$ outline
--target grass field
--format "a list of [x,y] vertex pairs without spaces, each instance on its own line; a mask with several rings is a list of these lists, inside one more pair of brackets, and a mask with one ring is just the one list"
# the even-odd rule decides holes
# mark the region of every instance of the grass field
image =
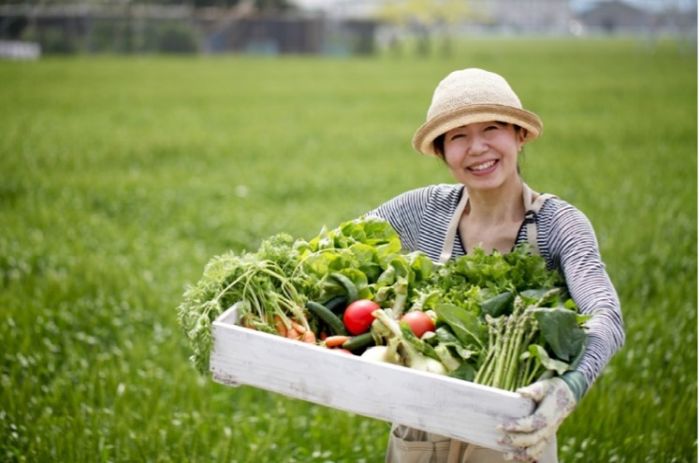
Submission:
[[409,188],[451,180],[444,166],[410,151],[410,136],[423,119],[435,84],[451,69],[479,66],[505,74],[526,105],[545,120],[544,137],[527,147],[521,170],[527,182],[537,190],[555,193],[584,210],[596,228],[604,260],[622,301],[628,342],[559,432],[562,462],[694,462],[697,458],[697,65],[695,52],[674,44],[621,41],[501,41],[464,43],[452,57],[419,60],[387,57],[355,59],[281,58],[63,58],[30,63],[0,62],[0,341],[0,460],[11,462],[181,461],[382,462],[388,424],[249,388],[230,389],[198,375],[188,362],[189,350],[175,318],[185,285],[197,281],[208,258],[226,251],[256,248],[261,239],[279,231],[310,238],[322,227],[354,217]]

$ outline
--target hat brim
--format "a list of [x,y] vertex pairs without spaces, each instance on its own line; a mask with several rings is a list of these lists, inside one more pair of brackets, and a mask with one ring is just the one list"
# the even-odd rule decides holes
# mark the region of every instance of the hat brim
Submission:
[[542,121],[537,115],[527,110],[501,105],[487,104],[489,105],[470,105],[440,114],[420,126],[414,135],[412,142],[413,148],[424,154],[432,156],[438,156],[433,143],[437,137],[455,128],[478,122],[499,121],[514,124],[527,130],[525,142],[533,140],[541,134],[543,127]]

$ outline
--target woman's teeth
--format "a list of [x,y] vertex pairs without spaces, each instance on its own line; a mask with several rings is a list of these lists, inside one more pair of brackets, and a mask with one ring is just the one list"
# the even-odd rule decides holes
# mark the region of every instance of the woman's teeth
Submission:
[[496,162],[496,160],[490,160],[492,161],[487,161],[483,163],[473,166],[469,167],[469,170],[476,171],[482,171],[487,169],[493,166]]

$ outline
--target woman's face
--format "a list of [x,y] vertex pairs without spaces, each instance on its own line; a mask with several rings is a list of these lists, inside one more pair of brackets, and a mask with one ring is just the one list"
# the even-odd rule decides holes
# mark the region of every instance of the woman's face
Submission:
[[499,188],[511,181],[519,181],[519,176],[517,170],[517,156],[524,142],[525,134],[523,130],[516,131],[515,127],[511,124],[499,122],[486,122],[482,123],[474,123],[451,130],[445,134],[444,145],[444,154],[445,160],[456,180],[462,183],[470,190],[486,190]]

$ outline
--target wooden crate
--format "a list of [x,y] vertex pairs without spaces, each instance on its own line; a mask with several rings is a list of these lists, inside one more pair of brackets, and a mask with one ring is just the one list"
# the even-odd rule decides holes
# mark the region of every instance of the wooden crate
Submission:
[[244,384],[322,405],[389,422],[402,424],[502,451],[508,449],[497,442],[502,435],[495,430],[497,425],[507,419],[525,416],[533,412],[533,402],[517,394],[448,377],[419,371],[397,365],[371,362],[356,356],[293,340],[237,326],[237,306],[233,306],[213,322],[214,345],[210,361],[214,381],[231,386]]

